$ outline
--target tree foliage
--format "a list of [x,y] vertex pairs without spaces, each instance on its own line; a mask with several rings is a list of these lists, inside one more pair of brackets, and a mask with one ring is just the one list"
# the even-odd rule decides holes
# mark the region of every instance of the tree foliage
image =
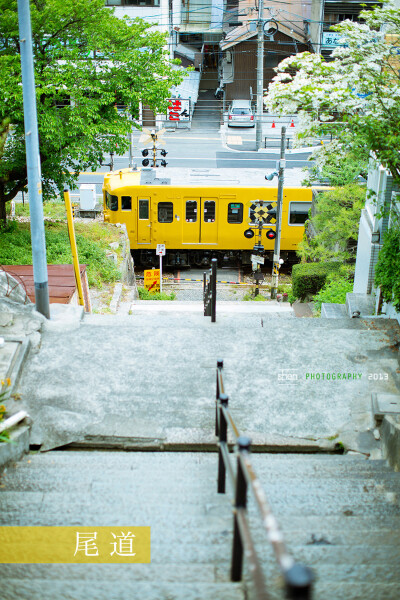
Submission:
[[380,251],[378,260],[375,271],[375,285],[380,286],[384,300],[387,302],[393,302],[394,307],[398,310],[400,309],[400,223],[398,220],[385,235],[382,249]]
[[[143,101],[152,109],[165,110],[170,86],[182,81],[182,74],[173,67],[165,47],[165,35],[150,28],[149,24],[140,19],[120,19],[114,16],[113,9],[104,7],[104,0],[32,0],[31,13],[40,151],[44,198],[53,197],[66,186],[73,186],[80,170],[95,170],[109,151],[124,150],[129,146],[127,134],[131,131],[132,123],[127,115],[116,112],[116,102],[127,105],[127,112],[138,118],[139,101]],[[27,186],[17,5],[16,0],[0,0],[0,123],[5,120],[12,124],[0,165],[0,217],[5,217],[5,203]]]
[[356,254],[360,214],[365,203],[366,189],[356,184],[350,184],[343,187],[330,190],[319,194],[317,198],[314,214],[308,222],[306,228],[308,232],[298,246],[298,254],[304,261],[322,261],[337,260],[341,263],[354,259]]
[[398,51],[400,43],[400,9],[389,2],[380,7],[359,13],[363,22],[344,21],[330,28],[341,34],[341,45],[332,52],[333,60],[326,61],[321,55],[304,52],[283,60],[276,69],[277,74],[269,88],[266,100],[268,109],[279,114],[299,113],[301,120],[300,138],[331,135],[336,139],[331,153],[342,157],[342,163],[349,151],[356,158],[365,161],[372,150],[378,161],[390,170],[394,178],[400,181],[400,55]]

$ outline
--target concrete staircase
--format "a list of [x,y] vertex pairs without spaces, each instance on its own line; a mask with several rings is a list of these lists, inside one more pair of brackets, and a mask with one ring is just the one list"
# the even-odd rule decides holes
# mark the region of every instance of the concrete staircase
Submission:
[[[229,580],[232,520],[229,495],[218,495],[216,491],[217,457],[215,453],[170,453],[55,451],[43,454],[31,454],[3,474],[0,489],[0,525],[45,525],[108,526],[151,525],[152,560],[150,565],[1,565],[1,600],[137,600],[242,600],[254,597],[246,575],[244,584],[232,584]],[[355,456],[321,455],[253,454],[254,466],[285,535],[288,547],[296,559],[304,562],[316,570],[315,600],[398,600],[400,587],[400,477],[380,461],[371,461]],[[271,599],[282,598],[279,576],[254,506],[250,503],[249,508],[258,551],[264,565]]]

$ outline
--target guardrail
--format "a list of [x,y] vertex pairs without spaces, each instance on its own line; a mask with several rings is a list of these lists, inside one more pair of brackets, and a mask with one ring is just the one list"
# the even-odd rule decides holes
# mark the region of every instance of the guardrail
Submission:
[[[236,582],[242,580],[243,553],[247,558],[257,600],[267,600],[268,594],[264,576],[259,559],[256,552],[249,525],[247,509],[247,491],[250,486],[254,496],[268,540],[273,548],[276,560],[284,578],[286,597],[291,600],[310,600],[312,595],[313,573],[309,568],[302,564],[295,562],[294,558],[289,554],[285,546],[282,533],[274,516],[268,504],[266,496],[253,469],[250,458],[251,441],[249,437],[241,436],[228,408],[229,399],[225,393],[222,372],[224,362],[220,359],[217,363],[216,406],[216,412],[215,433],[218,438],[218,472],[217,485],[218,493],[225,493],[226,479],[226,473],[235,492],[234,509],[234,525],[231,567],[231,580]],[[228,424],[232,429],[236,444],[237,469],[236,474],[230,459],[228,440]]]
[[204,271],[203,280],[203,294],[204,312],[204,316],[211,316],[211,322],[216,322],[216,293],[217,271],[217,259],[215,258],[211,260],[211,268],[208,274]]

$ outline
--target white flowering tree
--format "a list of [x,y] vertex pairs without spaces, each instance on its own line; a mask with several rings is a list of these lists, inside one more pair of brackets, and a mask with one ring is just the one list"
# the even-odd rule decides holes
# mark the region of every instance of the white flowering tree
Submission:
[[387,167],[395,179],[400,180],[400,9],[389,1],[381,7],[359,13],[363,22],[345,21],[331,28],[340,33],[342,45],[333,51],[332,60],[326,61],[321,55],[304,52],[283,60],[276,69],[277,74],[271,83],[265,99],[267,110],[279,114],[299,113],[300,119],[298,139],[331,134],[335,140],[318,151],[320,163],[329,160],[340,160],[340,156],[350,156],[358,160],[366,160],[372,150],[378,161]]

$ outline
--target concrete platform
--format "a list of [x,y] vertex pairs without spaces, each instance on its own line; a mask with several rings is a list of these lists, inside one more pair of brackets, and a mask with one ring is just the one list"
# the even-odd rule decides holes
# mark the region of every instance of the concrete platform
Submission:
[[[234,417],[241,431],[248,434],[259,449],[316,451],[320,449],[333,449],[339,441],[352,450],[379,457],[379,445],[372,433],[374,422],[371,410],[371,392],[399,394],[398,355],[392,348],[399,331],[398,323],[389,320],[335,319],[294,319],[285,304],[278,305],[279,313],[268,313],[265,303],[231,303],[241,307],[238,314],[233,306],[217,307],[217,322],[187,309],[177,310],[178,304],[164,302],[161,306],[151,303],[125,317],[98,315],[87,316],[72,329],[43,332],[40,352],[27,360],[20,387],[24,406],[33,419],[32,443],[48,449],[71,443],[85,445],[141,449],[210,449],[215,447],[214,425],[215,371],[217,359],[224,359],[226,388]],[[368,376],[376,372],[384,374],[383,381],[375,381]]]

